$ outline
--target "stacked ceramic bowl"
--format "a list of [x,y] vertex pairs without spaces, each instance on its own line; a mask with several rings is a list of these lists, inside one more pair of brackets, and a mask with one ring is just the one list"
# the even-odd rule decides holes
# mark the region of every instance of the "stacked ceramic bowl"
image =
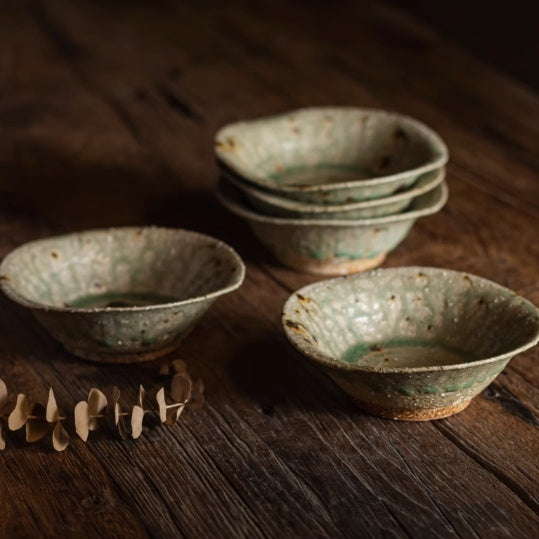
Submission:
[[283,264],[302,271],[325,274],[345,274],[375,267],[382,263],[388,253],[402,241],[418,218],[435,213],[443,207],[448,197],[444,166],[448,158],[447,148],[439,136],[424,124],[403,115],[379,110],[337,107],[322,107],[297,110],[283,115],[232,124],[224,127],[216,134],[216,155],[221,174],[218,197],[228,209],[247,220],[258,238]]

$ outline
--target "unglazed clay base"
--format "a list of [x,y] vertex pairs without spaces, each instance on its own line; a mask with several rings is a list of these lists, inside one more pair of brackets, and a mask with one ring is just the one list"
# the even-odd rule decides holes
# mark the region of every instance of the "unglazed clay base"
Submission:
[[427,409],[388,409],[375,406],[362,402],[357,402],[360,407],[366,412],[370,414],[390,419],[404,421],[426,421],[445,418],[451,416],[460,412],[467,408],[472,399],[457,404],[439,408]]
[[463,410],[473,398],[486,388],[505,367],[512,357],[539,342],[539,310],[528,301],[502,286],[477,276],[441,268],[404,267],[374,270],[345,277],[323,280],[304,287],[290,296],[283,309],[283,327],[290,342],[311,361],[319,365],[334,381],[369,413],[398,420],[421,421],[447,417]]
[[314,274],[327,275],[346,275],[360,272],[375,268],[383,263],[388,253],[383,253],[375,257],[367,259],[348,260],[344,262],[326,261],[321,261],[299,256],[291,257],[279,257],[279,260],[284,264],[298,271]]

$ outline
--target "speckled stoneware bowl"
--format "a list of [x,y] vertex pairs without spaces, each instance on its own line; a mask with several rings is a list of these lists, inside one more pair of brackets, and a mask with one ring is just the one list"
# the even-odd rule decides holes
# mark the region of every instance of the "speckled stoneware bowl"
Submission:
[[378,266],[384,261],[386,254],[397,246],[406,236],[417,219],[438,212],[447,201],[448,193],[447,184],[444,182],[431,191],[415,199],[408,210],[400,214],[376,218],[352,220],[324,220],[290,219],[265,216],[248,208],[241,197],[241,193],[231,185],[220,183],[218,193],[221,203],[232,212],[247,220],[259,240],[285,265],[300,271],[318,274],[341,275],[362,271]]
[[217,298],[238,288],[243,282],[245,267],[237,253],[224,243],[208,236],[184,230],[148,227],[144,228],[117,228],[83,232],[31,242],[16,249],[5,258],[0,267],[1,286],[6,295],[24,307],[28,307],[51,334],[75,355],[95,361],[129,363],[149,360],[171,352]]
[[363,274],[323,281],[306,287],[293,294],[285,304],[282,319],[287,338],[299,351],[321,367],[368,412],[395,419],[424,420],[446,417],[462,410],[500,373],[513,356],[535,345],[539,340],[539,311],[529,302],[504,287],[482,278],[465,273],[434,268],[405,267],[376,270]]
[[433,189],[443,181],[445,176],[445,168],[423,174],[412,186],[396,194],[385,197],[347,204],[339,205],[320,205],[292,200],[280,197],[254,187],[232,176],[225,175],[225,179],[241,190],[252,207],[257,211],[270,216],[303,219],[358,219],[385,216],[401,212],[409,206],[414,198]]
[[216,134],[215,145],[218,164],[247,181],[287,198],[320,204],[342,204],[386,196],[412,185],[421,174],[441,168],[448,161],[448,151],[440,137],[425,125],[409,117],[387,111],[345,107],[321,107],[301,109],[277,116],[235,123],[224,127]]

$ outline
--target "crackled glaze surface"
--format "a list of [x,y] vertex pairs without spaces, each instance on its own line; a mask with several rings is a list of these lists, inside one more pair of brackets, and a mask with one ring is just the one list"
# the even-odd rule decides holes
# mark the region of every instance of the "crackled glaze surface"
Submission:
[[272,194],[253,187],[229,174],[224,177],[243,192],[249,203],[255,210],[270,216],[305,219],[357,219],[379,217],[399,213],[408,208],[414,198],[433,189],[443,181],[445,176],[445,168],[423,174],[412,186],[399,193],[385,197],[341,205],[320,205],[296,201]]
[[238,255],[227,245],[210,237],[188,231],[150,227],[146,228],[125,228],[91,231],[46,239],[25,244],[8,255],[1,265],[2,288],[11,299],[31,308],[39,321],[68,349],[79,356],[100,361],[131,362],[151,359],[172,350],[188,332],[217,297],[237,288],[243,280],[244,267]]
[[303,353],[320,364],[341,387],[353,396],[367,409],[377,414],[398,419],[430,419],[446,416],[461,410],[501,372],[512,356],[536,344],[539,339],[539,311],[529,302],[497,284],[473,275],[443,269],[410,267],[378,270],[359,275],[319,282],[301,289],[289,298],[283,310],[283,324],[289,340]]
[[323,274],[344,274],[369,269],[382,263],[386,254],[397,246],[405,237],[417,219],[440,210],[447,200],[447,185],[443,183],[431,191],[415,199],[409,209],[401,214],[377,218],[358,220],[301,220],[267,217],[246,208],[237,189],[221,184],[219,195],[221,201],[228,209],[246,219],[260,241],[284,264],[300,271]]
[[440,168],[447,162],[448,153],[444,143],[436,133],[423,124],[409,117],[385,111],[345,107],[322,107],[296,110],[282,115],[232,124],[224,127],[217,133],[215,143],[217,157],[227,167],[247,181],[293,199],[314,203],[339,204],[385,196],[412,185],[422,173]]

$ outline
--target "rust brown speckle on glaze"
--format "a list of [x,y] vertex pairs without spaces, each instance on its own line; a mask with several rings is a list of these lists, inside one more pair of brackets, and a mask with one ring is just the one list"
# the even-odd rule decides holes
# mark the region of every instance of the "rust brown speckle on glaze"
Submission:
[[[378,270],[320,282],[304,287],[290,296],[283,309],[283,326],[290,343],[316,364],[370,413],[401,420],[427,420],[445,417],[463,410],[503,369],[513,356],[539,343],[539,310],[529,302],[507,289],[480,277],[440,268],[405,267]],[[311,298],[318,308],[307,313],[298,296]],[[495,309],[477,309],[479,299],[496,305]],[[307,342],[302,333],[291,329],[298,324],[311,337]]]
[[401,128],[399,128],[394,131],[393,137],[395,141],[405,141],[409,138],[405,131]]
[[[126,227],[88,231],[49,238],[28,243],[14,250],[2,261],[1,268],[4,278],[1,282],[2,289],[10,299],[31,310],[39,322],[68,350],[77,356],[96,361],[115,363],[133,363],[150,360],[166,354],[176,348],[216,299],[237,289],[243,281],[245,270],[243,263],[233,248],[214,238],[186,230],[155,227]],[[231,271],[224,276],[215,271],[210,257],[219,257]],[[60,266],[56,261],[57,257],[63,260]],[[184,281],[182,275],[191,275]]]
[[[245,181],[263,188],[283,197],[316,204],[325,199],[331,204],[341,204],[346,200],[362,201],[391,195],[399,185],[411,186],[422,174],[439,170],[447,162],[448,152],[444,143],[435,132],[417,120],[394,112],[354,107],[314,107],[305,108],[274,116],[233,123],[220,129],[215,136],[217,159]],[[235,153],[230,152],[227,141],[232,136],[238,143]],[[274,166],[276,162],[282,165],[282,174],[275,174]],[[286,151],[283,151],[283,140],[287,141]]]
[[215,148],[219,150],[219,151],[233,153],[237,148],[237,144],[234,138],[230,137],[222,141],[216,141],[215,144]]
[[[315,219],[319,220],[336,219],[364,219],[398,214],[409,207],[417,197],[429,192],[442,183],[445,176],[445,168],[422,175],[412,186],[395,193],[390,196],[357,202],[349,196],[342,204],[317,204],[302,202],[277,195],[254,186],[227,170],[223,169],[221,181],[238,189],[252,208],[264,215],[296,219]],[[276,169],[278,174],[282,169]]]
[[375,170],[380,171],[382,171],[388,168],[391,163],[391,157],[389,156],[383,156],[375,165]]
[[300,324],[296,322],[289,320],[285,320],[285,324],[289,327],[297,331],[299,331],[302,329]]

